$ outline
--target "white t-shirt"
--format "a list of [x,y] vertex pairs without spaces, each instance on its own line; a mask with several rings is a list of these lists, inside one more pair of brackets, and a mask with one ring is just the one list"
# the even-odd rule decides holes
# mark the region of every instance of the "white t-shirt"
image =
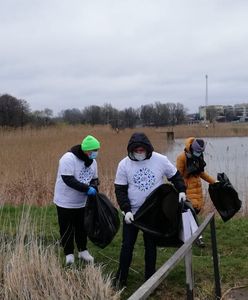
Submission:
[[97,168],[97,164],[94,159],[93,162],[89,167],[85,167],[84,161],[83,161],[78,158],[71,152],[66,152],[61,158],[59,162],[59,166],[55,185],[54,198],[53,202],[57,205],[61,207],[68,208],[80,208],[85,206],[87,197],[86,193],[80,192],[72,188],[65,184],[61,176],[62,175],[66,175],[73,176],[82,183],[89,184],[92,179],[96,179],[98,177]]
[[135,214],[138,209],[144,202],[147,196],[155,189],[159,186],[164,183],[164,177],[171,178],[176,174],[177,170],[175,166],[169,161],[167,157],[163,155],[153,151],[151,158],[141,161],[134,161],[127,157],[120,161],[118,166],[115,180],[115,184],[124,185],[128,185],[128,196],[131,206],[131,211]]

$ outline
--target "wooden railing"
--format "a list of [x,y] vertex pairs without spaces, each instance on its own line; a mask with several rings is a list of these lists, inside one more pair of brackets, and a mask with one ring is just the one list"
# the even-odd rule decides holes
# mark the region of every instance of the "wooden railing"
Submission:
[[193,280],[192,257],[192,245],[196,240],[202,233],[206,228],[208,224],[210,224],[211,234],[211,239],[213,262],[213,266],[215,281],[215,299],[221,299],[221,291],[219,269],[219,265],[218,258],[216,237],[215,224],[214,213],[210,213],[189,240],[185,243],[167,260],[165,264],[161,266],[153,276],[149,278],[146,282],[129,297],[128,300],[146,299],[158,286],[183,258],[185,258],[186,281],[187,297],[188,300],[194,299],[193,290]]

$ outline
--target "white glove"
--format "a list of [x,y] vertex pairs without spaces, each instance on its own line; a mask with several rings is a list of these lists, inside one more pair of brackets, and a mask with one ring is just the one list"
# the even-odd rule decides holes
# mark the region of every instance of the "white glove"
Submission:
[[132,213],[133,212],[127,212],[125,215],[124,221],[125,219],[126,224],[131,224],[132,222],[133,220],[134,222],[134,217]]
[[184,192],[180,192],[179,195],[179,203],[182,203],[186,201],[186,194]]

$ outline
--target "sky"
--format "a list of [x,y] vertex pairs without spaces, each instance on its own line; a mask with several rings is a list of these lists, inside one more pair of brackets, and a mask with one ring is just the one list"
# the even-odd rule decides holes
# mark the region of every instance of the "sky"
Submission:
[[216,104],[229,105],[248,102],[248,0],[107,0],[0,0],[0,94],[8,94],[28,102],[32,111],[50,108],[55,114],[63,110],[75,108],[82,109],[88,106],[110,104],[119,110],[130,107],[136,108],[146,104],[175,102],[183,104],[189,113],[198,112],[198,106],[207,104],[212,105]]

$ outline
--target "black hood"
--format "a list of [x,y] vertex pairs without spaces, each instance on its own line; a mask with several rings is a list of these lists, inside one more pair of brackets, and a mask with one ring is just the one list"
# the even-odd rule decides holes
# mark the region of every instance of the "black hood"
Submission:
[[154,149],[150,141],[146,135],[144,133],[136,132],[131,137],[128,143],[127,149],[129,158],[132,160],[135,160],[132,154],[135,148],[140,147],[144,147],[146,150],[147,154],[146,159],[149,159],[152,155],[152,151],[153,153]]
[[78,158],[83,161],[84,161],[86,167],[88,167],[92,164],[93,160],[92,159],[88,159],[90,158],[82,151],[81,146],[82,145],[77,145],[73,146],[70,150],[70,152],[71,152]]

